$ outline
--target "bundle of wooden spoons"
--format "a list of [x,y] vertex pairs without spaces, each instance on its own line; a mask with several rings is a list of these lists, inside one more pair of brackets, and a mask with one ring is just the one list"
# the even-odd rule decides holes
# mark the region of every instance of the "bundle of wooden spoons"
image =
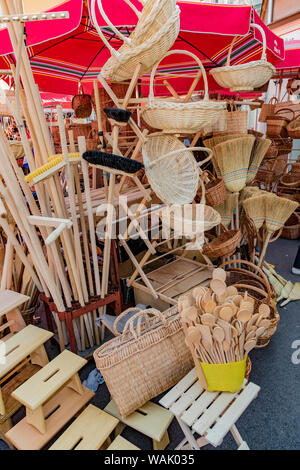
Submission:
[[227,363],[241,361],[256,345],[257,339],[270,327],[270,307],[262,302],[256,310],[255,301],[247,292],[241,294],[235,286],[226,286],[226,271],[218,268],[212,271],[212,279],[209,287],[195,287],[193,292],[179,297],[178,308],[186,337],[186,342],[191,349],[193,356],[197,356],[203,363]]

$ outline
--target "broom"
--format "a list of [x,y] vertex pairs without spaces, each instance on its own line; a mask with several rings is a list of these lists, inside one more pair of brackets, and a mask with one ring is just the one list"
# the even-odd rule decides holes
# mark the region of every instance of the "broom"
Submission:
[[287,299],[283,302],[282,302],[280,306],[282,307],[286,305],[291,301],[293,301],[300,300],[300,283],[298,282],[296,282],[293,287]]
[[259,167],[265,155],[271,144],[271,140],[267,139],[260,138],[256,138],[257,145],[254,151],[253,158],[250,164],[246,181],[246,184],[250,184],[254,179],[257,173]]
[[232,220],[232,217],[237,204],[238,198],[238,194],[236,193],[227,193],[227,198],[223,203],[213,208],[221,215],[221,219],[222,223],[227,228]]
[[268,244],[273,233],[282,228],[287,220],[296,209],[299,205],[298,202],[292,201],[292,200],[276,196],[275,194],[270,193],[265,195],[265,211],[267,236],[264,242],[262,251],[260,256],[259,263],[259,267],[262,264],[266,251]]
[[257,231],[261,228],[265,220],[265,195],[263,194],[259,194],[258,196],[254,195],[244,200],[242,204],[245,211],[247,215],[253,222],[255,226]]
[[[213,150],[216,145],[223,142],[234,139],[242,136],[240,135],[242,134],[226,134],[228,135],[223,135],[215,136],[211,138],[203,139],[203,141],[204,145],[212,150]],[[222,175],[219,168],[214,157],[214,155],[212,155],[212,161],[218,177]]]
[[255,138],[251,136],[244,137],[230,140],[217,144],[214,148],[214,157],[223,177],[226,189],[231,192],[239,192],[245,187],[251,152]]
[[131,173],[129,174],[135,173],[144,168],[144,165],[136,160],[134,160],[117,155],[103,152],[101,151],[93,150],[84,152],[83,157],[88,163],[122,171],[126,173]]

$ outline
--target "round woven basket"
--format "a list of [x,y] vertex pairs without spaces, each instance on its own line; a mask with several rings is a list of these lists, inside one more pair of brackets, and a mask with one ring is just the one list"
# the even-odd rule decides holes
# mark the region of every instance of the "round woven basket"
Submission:
[[[207,170],[205,170],[202,175],[202,178],[204,178],[205,184],[205,192],[206,204],[210,206],[217,206],[223,203],[227,198],[227,194],[226,189],[223,178],[216,178],[212,173]],[[202,192],[201,186],[197,194],[199,198],[201,198]]]
[[[226,281],[227,285],[233,285],[238,288],[239,291],[248,293],[255,301],[255,309],[257,310],[261,303],[265,303],[269,306],[271,311],[269,319],[271,322],[269,328],[264,332],[262,336],[258,338],[256,348],[262,348],[268,345],[273,335],[276,331],[280,317],[277,310],[276,303],[276,296],[274,288],[270,284],[266,276],[260,268],[247,260],[234,260],[235,265],[238,264],[241,266],[245,265],[245,268],[241,267],[237,268],[227,268],[227,277]],[[224,268],[232,263],[233,261],[229,260],[221,264],[219,267]],[[256,287],[259,283],[260,287]]]
[[290,239],[299,239],[300,237],[300,217],[295,211],[289,218],[286,222],[282,230],[281,237],[281,238]]
[[[127,4],[132,7],[139,19],[138,23],[134,31],[129,38],[125,36],[110,22],[103,9],[101,0],[97,0],[100,12],[109,27],[124,43],[118,50],[115,50],[105,36],[97,21],[95,10],[96,0],[92,0],[91,7],[91,13],[94,25],[103,42],[110,51],[111,56],[101,69],[101,76],[108,80],[119,82],[131,79],[136,69],[137,65],[142,65],[139,74],[141,76],[150,71],[154,64],[163,58],[167,52],[174,43],[178,35],[180,27],[180,11],[175,2],[157,1],[150,1],[145,4],[147,11],[141,14],[131,3],[126,0]],[[156,17],[161,19],[162,26],[159,27],[159,21],[156,21]],[[162,9],[168,5],[171,8]]]
[[170,211],[168,207],[162,210],[162,220],[165,225],[173,230],[177,234],[185,237],[191,239],[200,235],[216,226],[220,223],[221,219],[220,214],[211,207],[204,204],[191,204],[188,206],[177,206],[174,210]]
[[146,175],[153,190],[161,200],[167,204],[188,204],[192,202],[196,196],[199,182],[199,166],[210,160],[211,156],[204,160],[197,163],[191,150],[205,150],[211,155],[212,151],[204,147],[198,147],[188,148],[176,137],[163,134],[149,135],[142,149]]
[[266,50],[266,38],[265,33],[262,27],[256,24],[250,24],[250,27],[257,28],[261,33],[263,40],[263,47],[261,60],[249,62],[248,63],[231,66],[230,63],[230,57],[234,43],[237,37],[234,38],[229,50],[227,58],[226,66],[222,67],[213,68],[210,73],[219,85],[225,88],[230,88],[230,91],[251,91],[256,88],[260,87],[270,80],[270,79],[274,74],[276,70],[274,66],[267,61]]
[[172,133],[189,134],[194,133],[201,129],[211,126],[219,119],[220,114],[226,107],[226,103],[215,101],[209,101],[207,77],[205,70],[201,62],[198,57],[189,51],[177,50],[172,50],[166,54],[166,57],[172,54],[182,54],[190,56],[196,61],[199,66],[199,70],[197,79],[203,76],[205,92],[203,100],[186,102],[182,99],[170,98],[154,98],[154,78],[159,62],[154,66],[151,73],[148,103],[143,107],[142,116],[145,122],[151,127],[161,129],[165,132]]
[[204,245],[202,250],[204,254],[208,257],[212,259],[220,258],[230,256],[234,253],[241,240],[241,232],[238,230],[228,230],[223,224],[222,226],[224,231],[217,237],[210,242]]

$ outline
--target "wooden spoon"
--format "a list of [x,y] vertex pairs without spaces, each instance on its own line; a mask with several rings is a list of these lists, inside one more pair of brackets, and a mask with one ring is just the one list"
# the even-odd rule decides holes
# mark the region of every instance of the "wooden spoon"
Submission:
[[220,318],[229,323],[234,315],[234,313],[231,307],[224,307],[220,310],[219,314]]
[[239,337],[239,352],[240,354],[239,355],[241,361],[243,358],[243,352],[245,340],[245,331],[244,329]]
[[251,331],[247,334],[246,339],[247,342],[248,340],[256,338],[256,333],[255,331]]
[[[227,364],[228,363],[231,362],[230,355],[231,346],[230,343],[228,343],[225,339],[222,344],[226,359]],[[226,332],[225,333],[226,335]]]
[[220,296],[225,293],[226,289],[226,285],[224,281],[217,279],[212,279],[210,283],[210,287],[213,292],[218,296]]
[[238,295],[238,291],[236,287],[234,286],[228,286],[226,290],[226,293],[228,297],[230,296],[234,296]]
[[259,307],[258,312],[261,316],[262,314],[264,318],[266,318],[270,316],[271,311],[270,307],[266,304],[261,304]]
[[178,308],[179,312],[187,308],[195,305],[195,300],[193,296],[192,295],[188,295],[184,297],[180,299],[179,298],[178,304]]
[[246,355],[248,355],[251,350],[256,346],[256,340],[252,339],[248,341],[244,344],[244,350]]
[[259,327],[265,327],[263,328],[268,329],[270,327],[271,321],[266,319],[264,319],[260,321],[257,325]]
[[249,321],[251,317],[252,313],[252,312],[246,309],[240,309],[237,314],[237,318],[240,322],[245,323]]
[[206,313],[200,316],[201,323],[204,325],[213,326],[214,326],[216,321],[216,317],[213,315],[209,313]]
[[214,301],[210,300],[212,301],[210,301],[206,303],[205,302],[204,309],[205,313],[210,313],[211,315],[214,311],[217,305]]
[[253,315],[252,316],[247,325],[247,329],[250,330],[250,329],[255,323],[259,317],[259,314],[257,313]]
[[[197,371],[202,385],[205,388],[207,388],[207,383],[199,360],[193,348],[190,348],[195,365]],[[194,331],[188,331],[188,335],[186,338],[186,343],[188,344],[193,343],[191,344],[195,345],[194,340],[198,340],[199,337],[201,341],[201,335],[199,331],[195,334]]]
[[212,274],[212,278],[215,279],[220,280],[224,282],[226,281],[226,271],[221,268],[217,268],[213,270]]
[[224,364],[226,362],[225,355],[224,356],[223,346],[222,344],[225,338],[225,333],[223,329],[219,326],[216,326],[213,330],[213,336],[216,340],[218,342],[219,346],[218,350],[221,355]]
[[265,331],[266,330],[265,327],[262,326],[258,328],[255,333],[256,334],[256,338],[260,337]]
[[188,324],[194,324],[197,322],[198,316],[198,310],[196,307],[192,306],[183,310],[181,313],[181,317],[182,321]]
[[254,305],[250,302],[246,301],[242,301],[240,304],[240,309],[247,310],[249,310],[251,313],[251,315],[254,311]]
[[242,302],[243,298],[242,295],[236,295],[233,297],[233,301],[236,306],[239,307],[241,302]]

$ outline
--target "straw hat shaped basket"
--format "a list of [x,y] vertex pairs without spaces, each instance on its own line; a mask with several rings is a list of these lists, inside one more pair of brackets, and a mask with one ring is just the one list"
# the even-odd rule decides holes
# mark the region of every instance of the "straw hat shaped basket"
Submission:
[[225,88],[230,88],[230,91],[251,91],[263,85],[270,80],[270,78],[274,75],[276,70],[274,66],[267,61],[266,50],[266,38],[265,33],[262,27],[256,24],[251,24],[250,27],[258,29],[262,35],[263,43],[263,49],[261,59],[242,64],[231,66],[230,63],[230,57],[234,43],[237,37],[234,38],[229,50],[227,60],[226,66],[222,67],[213,68],[210,73],[219,85]]
[[133,10],[137,15],[139,20],[135,29],[129,38],[123,35],[110,21],[104,12],[101,0],[97,0],[99,11],[109,27],[124,44],[117,50],[115,50],[105,36],[97,22],[95,8],[96,0],[92,0],[91,7],[91,13],[93,22],[98,33],[103,42],[110,51],[111,56],[101,69],[101,76],[107,80],[118,82],[132,78],[138,64],[141,64],[139,75],[149,72],[155,63],[163,58],[167,52],[174,43],[178,35],[180,27],[180,10],[175,0],[149,0],[146,2],[141,2],[145,5],[141,14],[129,0],[124,0]]
[[[212,151],[205,147],[193,147],[187,148],[180,140],[175,137],[159,133],[148,136],[146,143],[143,146],[142,151],[146,175],[153,190],[162,201],[167,204],[188,204],[192,202],[197,193],[199,182],[199,167],[211,159]],[[209,152],[209,157],[197,163],[192,152],[194,150],[203,150]]]
[[154,98],[154,78],[159,63],[156,63],[151,72],[148,102],[144,107],[142,112],[142,116],[145,122],[150,126],[154,128],[161,129],[165,132],[170,133],[177,133],[192,134],[208,126],[212,126],[219,119],[220,113],[227,107],[224,102],[213,101],[209,100],[207,76],[204,68],[198,57],[189,51],[177,50],[172,50],[165,55],[165,57],[174,54],[184,54],[193,58],[199,66],[199,71],[196,80],[199,80],[202,74],[204,82],[204,87],[205,91],[203,100],[197,101],[190,101],[186,102],[182,99],[170,98]]

